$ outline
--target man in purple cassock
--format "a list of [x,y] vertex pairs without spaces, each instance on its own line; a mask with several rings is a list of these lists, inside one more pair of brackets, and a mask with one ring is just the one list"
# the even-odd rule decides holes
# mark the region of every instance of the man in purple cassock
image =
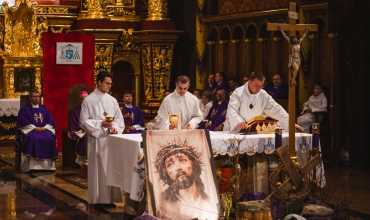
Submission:
[[56,136],[55,138],[56,127],[50,112],[45,106],[40,104],[41,97],[39,92],[35,90],[31,90],[29,94],[30,103],[21,107],[18,115],[16,135],[16,144],[15,151],[21,155],[21,163],[20,168],[22,172],[28,172],[31,170],[56,170],[54,160],[59,157],[56,147]]
[[228,82],[226,80],[226,76],[224,72],[217,72],[215,75],[215,86],[213,92],[215,96],[217,92],[217,91],[221,89],[225,89],[225,91],[228,90],[229,86]]
[[212,131],[222,131],[223,129],[223,124],[226,119],[226,115],[228,106],[228,103],[224,100],[225,98],[225,93],[226,93],[224,89],[221,89],[217,91],[216,96],[217,102],[213,104],[207,116],[203,122],[199,125],[198,129],[208,129]]
[[130,91],[125,91],[123,95],[122,101],[125,103],[125,107],[122,110],[122,114],[125,116],[129,116],[130,120],[130,126],[128,131],[124,132],[125,133],[142,133],[142,129],[143,131],[145,129],[144,124],[144,119],[140,109],[136,106],[132,104],[132,92]]
[[73,140],[77,141],[75,150],[77,157],[75,162],[80,165],[84,165],[83,164],[86,159],[86,139],[85,132],[81,130],[80,124],[80,120],[81,104],[84,98],[88,96],[88,92],[86,91],[82,91],[79,97],[80,103],[74,107],[70,110],[69,124],[69,128],[68,137],[72,139]]
[[216,85],[215,84],[215,74],[211,74],[213,73],[209,74],[208,79],[208,83],[204,90],[205,91],[211,91],[213,94]]
[[279,99],[288,100],[288,89],[287,85],[283,83],[283,79],[281,75],[279,74],[275,74],[273,77],[273,85],[268,86],[263,89],[268,93],[268,94],[272,96],[273,99]]

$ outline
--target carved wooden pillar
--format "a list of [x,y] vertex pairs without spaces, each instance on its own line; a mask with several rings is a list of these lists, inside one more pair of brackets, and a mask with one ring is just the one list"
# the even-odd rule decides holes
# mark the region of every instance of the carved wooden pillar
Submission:
[[257,54],[256,66],[256,70],[261,71],[263,73],[264,73],[265,67],[265,63],[266,59],[265,58],[265,53],[264,44],[266,40],[266,38],[258,37],[257,40],[259,42],[258,47],[259,48],[258,51],[260,51],[259,54]]
[[[334,95],[339,93],[334,88],[334,86],[338,87],[334,78],[334,75],[338,73],[334,70],[335,60],[338,60],[334,57],[336,56],[336,52],[334,50],[335,46],[334,43],[335,39],[338,35],[338,33],[328,33],[327,36],[329,37],[331,44],[331,58],[332,62],[331,67],[331,71],[330,78],[331,76],[330,82],[331,80],[330,91],[330,96],[328,106],[330,109],[329,111],[331,112],[330,117],[330,125],[332,125],[335,129],[336,127],[336,114],[335,116],[336,111],[334,111],[334,102],[338,108],[338,106],[341,106],[336,104],[335,102],[335,97]],[[336,141],[336,137],[335,130],[334,128],[334,133],[331,138],[332,138],[331,143],[331,150],[335,150],[337,142]]]
[[224,56],[225,54],[225,46],[227,42],[227,40],[219,40],[218,43],[219,43],[217,53],[217,60],[218,60],[216,72],[221,71],[225,71],[225,62],[224,64],[225,60]]
[[[271,36],[272,43],[271,50],[271,54],[268,54],[272,57],[271,58],[267,60],[270,60],[270,67],[269,72],[273,74],[280,73],[278,74],[283,74],[279,72],[281,63],[281,47],[280,43],[281,37]],[[270,76],[269,76],[270,78],[272,77]],[[266,74],[267,76],[267,73]]]
[[237,61],[239,57],[238,47],[239,45],[239,39],[231,39],[231,42],[232,44],[230,56],[229,63],[230,64],[229,69],[228,76],[232,76],[231,75],[235,76],[239,75],[239,70]]
[[215,43],[215,41],[207,41],[208,49],[208,66],[207,70],[208,68],[208,73],[214,73],[215,70],[213,61],[214,55],[214,49],[213,47]]
[[310,33],[309,38],[311,41],[311,72],[310,74],[314,76],[314,82],[318,82],[319,80],[319,73],[320,73],[319,71],[315,71],[316,66],[315,65],[315,41],[318,36],[317,34],[311,34]]
[[253,40],[252,38],[245,38],[244,41],[246,44],[246,52],[245,61],[243,61],[243,65],[245,66],[245,74],[247,75],[251,74],[251,44]]

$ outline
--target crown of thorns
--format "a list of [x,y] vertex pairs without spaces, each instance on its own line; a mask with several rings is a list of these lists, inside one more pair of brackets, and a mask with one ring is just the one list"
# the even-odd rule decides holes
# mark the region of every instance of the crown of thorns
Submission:
[[155,165],[158,171],[164,166],[166,157],[179,153],[183,153],[187,155],[188,157],[193,159],[194,161],[195,162],[199,164],[199,166],[203,164],[199,154],[196,152],[196,148],[194,146],[188,145],[186,141],[185,142],[175,143],[177,142],[172,143],[168,143],[165,147],[162,147],[160,151],[157,153],[157,157],[155,163]]

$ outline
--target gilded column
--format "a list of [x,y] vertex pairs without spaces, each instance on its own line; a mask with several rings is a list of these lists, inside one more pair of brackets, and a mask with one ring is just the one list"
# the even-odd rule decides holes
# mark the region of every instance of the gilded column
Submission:
[[167,18],[168,8],[168,4],[167,0],[148,0],[148,18],[145,20],[154,20],[163,21],[170,20]]

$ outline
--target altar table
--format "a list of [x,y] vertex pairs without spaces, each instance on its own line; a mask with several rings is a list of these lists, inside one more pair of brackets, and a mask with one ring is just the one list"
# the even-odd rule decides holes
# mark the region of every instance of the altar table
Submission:
[[18,98],[15,98],[11,99],[0,99],[0,140],[15,140],[15,134],[17,118],[19,109],[20,109],[20,99]]
[[[145,187],[144,182],[144,163],[139,165],[138,162],[143,156],[143,150],[141,147],[142,138],[141,134],[118,134],[108,136],[107,142],[108,148],[107,181],[107,185],[119,187],[125,191],[130,193],[130,199],[137,201],[141,201],[144,195],[144,191]],[[219,155],[228,155],[232,156],[237,148],[237,141],[240,141],[240,148],[239,153],[251,156],[257,153],[261,153],[272,154],[275,150],[275,134],[238,135],[221,132],[210,132],[210,136],[213,153],[215,157]],[[301,152],[309,151],[312,147],[312,134],[302,133],[296,133],[296,144],[295,146],[298,157]],[[288,133],[283,132],[282,139],[282,145],[284,146],[288,144]],[[317,173],[323,176],[324,175],[321,163],[317,168]],[[325,185],[325,177],[320,184]]]

